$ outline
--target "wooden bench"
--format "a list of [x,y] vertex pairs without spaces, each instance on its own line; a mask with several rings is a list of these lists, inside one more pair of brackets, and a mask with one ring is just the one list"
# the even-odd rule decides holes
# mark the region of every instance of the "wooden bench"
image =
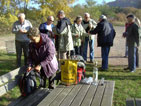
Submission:
[[[25,69],[25,67],[21,67],[23,68],[19,68],[12,71],[8,73],[1,76],[0,77],[0,96],[4,95],[5,94],[10,90],[14,88],[18,85],[20,76],[24,73]],[[47,89],[37,89],[35,92],[30,95],[26,97],[23,97],[21,96],[11,103],[10,102],[9,106],[32,106],[30,105],[36,106],[33,104],[38,104],[44,97],[48,95],[50,91]]]
[[113,81],[105,81],[104,86],[100,85],[100,81],[99,84],[97,86],[93,85],[80,84],[76,85],[68,86],[68,87],[61,85],[57,86],[57,88],[56,88],[37,105],[40,106],[112,106],[113,95],[114,91],[115,82]]
[[141,106],[141,98],[129,98],[127,99],[126,100],[126,106]]

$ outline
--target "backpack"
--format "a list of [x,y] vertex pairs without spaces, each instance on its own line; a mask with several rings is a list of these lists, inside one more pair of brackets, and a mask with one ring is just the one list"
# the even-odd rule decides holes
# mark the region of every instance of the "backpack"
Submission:
[[24,74],[25,75],[21,77],[19,85],[20,91],[22,96],[27,96],[32,93],[32,92],[36,90],[37,87],[35,79],[35,75],[33,70],[29,71],[31,72],[27,72]]
[[77,65],[77,82],[79,82],[83,79],[85,78],[85,71],[86,73],[85,67],[86,69],[85,61],[81,55],[72,55],[71,58],[73,60],[78,60]]

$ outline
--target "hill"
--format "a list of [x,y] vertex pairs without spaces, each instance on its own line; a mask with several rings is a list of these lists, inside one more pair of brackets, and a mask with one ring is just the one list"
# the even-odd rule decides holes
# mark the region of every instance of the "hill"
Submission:
[[106,3],[110,6],[115,7],[128,7],[141,8],[141,0],[117,0],[112,2]]

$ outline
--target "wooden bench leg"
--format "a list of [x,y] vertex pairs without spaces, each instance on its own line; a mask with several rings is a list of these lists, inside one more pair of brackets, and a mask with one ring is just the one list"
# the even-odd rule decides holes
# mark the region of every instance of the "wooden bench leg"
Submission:
[[141,98],[136,98],[135,100],[136,106],[141,106]]
[[130,99],[126,99],[126,106],[135,106],[134,99],[132,98],[128,98]]

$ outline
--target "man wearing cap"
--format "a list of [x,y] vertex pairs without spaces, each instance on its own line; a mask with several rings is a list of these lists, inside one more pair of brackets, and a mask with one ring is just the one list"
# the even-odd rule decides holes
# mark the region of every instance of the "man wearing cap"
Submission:
[[[90,62],[93,63],[94,61],[94,36],[89,36],[89,35],[85,37],[85,41],[83,42],[84,44],[83,43],[84,48],[83,46],[84,49],[83,54],[82,54],[85,61],[87,61],[87,56],[88,44],[89,42],[90,54]],[[90,18],[90,14],[89,13],[85,13],[84,16],[84,20],[82,21],[82,25],[87,33],[91,30],[95,28],[97,24],[94,20]]]
[[139,28],[137,24],[135,22],[135,16],[131,14],[132,15],[128,15],[127,18],[127,20],[129,25],[128,26],[125,34],[126,34],[127,39],[128,53],[128,67],[124,69],[126,70],[128,69],[132,72],[135,72],[136,70],[136,56],[137,48],[139,47],[140,43],[139,44],[140,39],[139,34]]
[[47,86],[51,89],[55,88],[54,87],[54,80],[55,74],[58,69],[58,64],[55,53],[56,53],[54,43],[52,41],[46,34],[40,33],[38,28],[31,28],[28,33],[28,36],[32,42],[29,45],[29,50],[28,63],[28,67],[27,71],[30,71],[33,67],[39,74],[40,72],[41,78],[40,87],[44,87],[45,89],[46,85],[46,78],[49,78],[49,86]]
[[25,14],[23,13],[19,13],[18,16],[18,21],[16,21],[13,25],[12,31],[15,35],[15,42],[16,48],[17,62],[17,67],[21,67],[21,60],[22,50],[24,53],[24,63],[26,66],[27,62],[28,50],[28,46],[30,41],[28,37],[27,38],[27,34],[28,30],[32,27],[32,24],[30,23],[31,22],[25,19]]
[[98,34],[97,40],[98,42],[98,47],[101,47],[102,63],[102,66],[100,70],[104,71],[108,69],[108,58],[110,50],[110,47],[113,46],[113,40],[115,36],[115,31],[112,25],[113,24],[111,24],[107,21],[107,17],[105,15],[101,15],[103,16],[100,16],[99,22],[96,28],[95,29],[90,31],[89,33],[92,34]]
[[54,17],[52,16],[48,16],[47,21],[47,22],[41,24],[39,27],[40,32],[48,35],[52,40],[54,43],[54,35],[52,31],[52,30],[54,26],[53,21],[54,23]]
[[[65,17],[65,14],[63,10],[59,11],[57,15],[58,19],[58,24],[57,22],[56,28],[55,26],[53,33],[54,31],[57,36],[57,42],[56,42],[58,54],[58,59],[65,59],[69,57],[70,53],[70,51],[74,49],[73,47],[73,43],[71,29],[71,23],[69,19]],[[66,54],[69,53],[68,55]]]

